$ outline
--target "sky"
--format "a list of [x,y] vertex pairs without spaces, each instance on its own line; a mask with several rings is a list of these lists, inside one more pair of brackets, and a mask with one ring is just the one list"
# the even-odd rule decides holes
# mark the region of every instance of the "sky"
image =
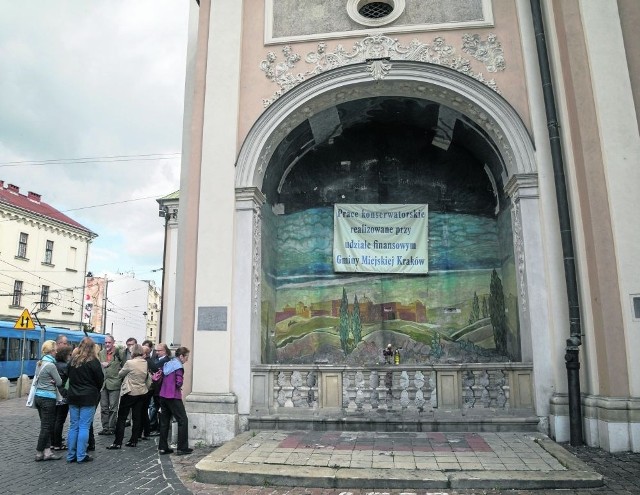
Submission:
[[137,279],[161,281],[164,221],[158,214],[158,199],[179,189],[181,143],[189,2],[185,0],[111,0],[104,2],[81,0],[0,0],[0,180],[18,186],[24,195],[29,191],[41,194],[43,201],[63,212],[98,235],[90,247],[88,270],[97,276],[108,273],[133,272]]

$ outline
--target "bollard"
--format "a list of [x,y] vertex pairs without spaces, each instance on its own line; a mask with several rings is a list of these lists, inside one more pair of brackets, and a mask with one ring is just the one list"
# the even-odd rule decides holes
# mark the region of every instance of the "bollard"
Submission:
[[16,388],[16,397],[28,396],[31,385],[31,381],[27,375],[23,374],[18,378]]
[[0,377],[0,400],[6,400],[10,398],[10,391],[9,387],[10,383],[7,377]]

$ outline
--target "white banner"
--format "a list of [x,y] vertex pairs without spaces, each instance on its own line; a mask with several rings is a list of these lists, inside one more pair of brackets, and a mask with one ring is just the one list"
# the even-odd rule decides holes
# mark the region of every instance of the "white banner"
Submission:
[[395,273],[414,274],[428,274],[428,205],[424,204],[403,205],[391,204],[334,204],[334,227],[333,266],[335,272]]

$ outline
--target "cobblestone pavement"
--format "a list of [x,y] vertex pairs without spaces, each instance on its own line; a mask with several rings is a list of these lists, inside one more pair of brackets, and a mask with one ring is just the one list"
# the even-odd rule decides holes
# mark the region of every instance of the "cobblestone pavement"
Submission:
[[[562,446],[605,477],[605,486],[593,489],[535,490],[422,490],[410,489],[376,490],[375,487],[349,490],[284,487],[204,484],[195,481],[195,464],[214,450],[210,448],[196,447],[194,453],[188,456],[158,456],[155,437],[149,442],[140,442],[137,448],[124,448],[119,451],[108,451],[104,448],[112,442],[113,436],[96,436],[95,462],[87,464],[67,464],[64,460],[37,463],[33,460],[39,425],[37,411],[24,407],[24,397],[0,402],[0,448],[2,452],[0,463],[0,494],[160,494],[237,495],[465,495],[477,494],[500,495],[606,495],[640,494],[640,453],[610,454],[601,450],[587,447],[574,448],[567,445]],[[476,444],[475,449],[479,451],[483,446]],[[96,421],[96,432],[100,429]]]

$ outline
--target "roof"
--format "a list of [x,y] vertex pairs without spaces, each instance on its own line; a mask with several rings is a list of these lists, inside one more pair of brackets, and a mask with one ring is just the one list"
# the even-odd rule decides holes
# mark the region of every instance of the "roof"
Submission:
[[5,204],[35,215],[42,216],[54,221],[65,224],[73,228],[82,230],[92,237],[98,236],[87,228],[45,202],[41,201],[41,195],[31,192],[26,195],[20,194],[18,187],[10,184],[8,187],[4,187],[3,181],[0,181],[0,205]]
[[172,200],[177,200],[179,199],[180,191],[178,190],[174,192],[167,195],[156,200],[158,202]]

